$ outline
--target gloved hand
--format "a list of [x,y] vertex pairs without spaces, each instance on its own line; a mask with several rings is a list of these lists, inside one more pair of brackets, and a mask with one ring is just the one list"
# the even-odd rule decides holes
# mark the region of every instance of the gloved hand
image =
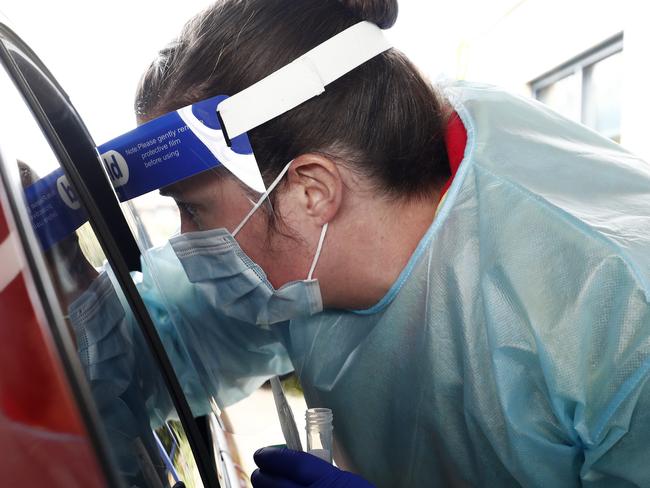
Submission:
[[259,450],[254,454],[254,459],[259,468],[253,473],[251,480],[254,488],[374,488],[374,486],[358,476],[341,470],[311,454],[288,449],[267,447]]

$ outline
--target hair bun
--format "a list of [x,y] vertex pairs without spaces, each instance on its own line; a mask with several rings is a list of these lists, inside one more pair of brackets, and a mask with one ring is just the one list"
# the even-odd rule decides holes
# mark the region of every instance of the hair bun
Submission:
[[349,10],[362,19],[373,23],[383,29],[387,29],[393,26],[397,20],[398,12],[398,0],[341,0],[341,3]]

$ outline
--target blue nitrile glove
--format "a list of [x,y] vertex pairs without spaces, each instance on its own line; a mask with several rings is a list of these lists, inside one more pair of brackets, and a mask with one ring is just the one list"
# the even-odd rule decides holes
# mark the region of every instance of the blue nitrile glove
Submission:
[[356,475],[341,470],[313,455],[303,452],[282,448],[269,447],[258,450],[254,455],[254,459],[259,468],[253,473],[251,480],[254,488],[374,488],[373,485]]

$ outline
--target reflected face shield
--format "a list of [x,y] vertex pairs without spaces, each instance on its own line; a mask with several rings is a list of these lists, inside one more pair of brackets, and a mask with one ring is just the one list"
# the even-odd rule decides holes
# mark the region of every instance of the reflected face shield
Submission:
[[[390,49],[391,45],[377,26],[368,22],[360,22],[328,40],[252,86],[232,96],[220,95],[168,113],[97,147],[102,163],[120,201],[126,202],[157,189],[169,186],[203,172],[222,167],[253,192],[265,195],[266,189],[247,132],[323,93],[329,84],[378,55]],[[26,189],[34,227],[44,249],[47,249],[73,232],[87,220],[79,200],[62,170],[58,170]]]

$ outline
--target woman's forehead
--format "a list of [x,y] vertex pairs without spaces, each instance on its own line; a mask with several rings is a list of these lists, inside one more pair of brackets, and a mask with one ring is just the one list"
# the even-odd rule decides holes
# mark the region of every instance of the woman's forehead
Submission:
[[224,179],[222,175],[215,171],[208,170],[164,187],[160,189],[160,195],[167,196],[175,198],[186,196],[190,194],[203,193],[213,191],[220,186]]
[[179,200],[191,200],[214,198],[222,194],[227,191],[235,189],[240,191],[241,187],[225,168],[221,167],[206,171],[164,187],[160,189],[160,195],[170,197]]

